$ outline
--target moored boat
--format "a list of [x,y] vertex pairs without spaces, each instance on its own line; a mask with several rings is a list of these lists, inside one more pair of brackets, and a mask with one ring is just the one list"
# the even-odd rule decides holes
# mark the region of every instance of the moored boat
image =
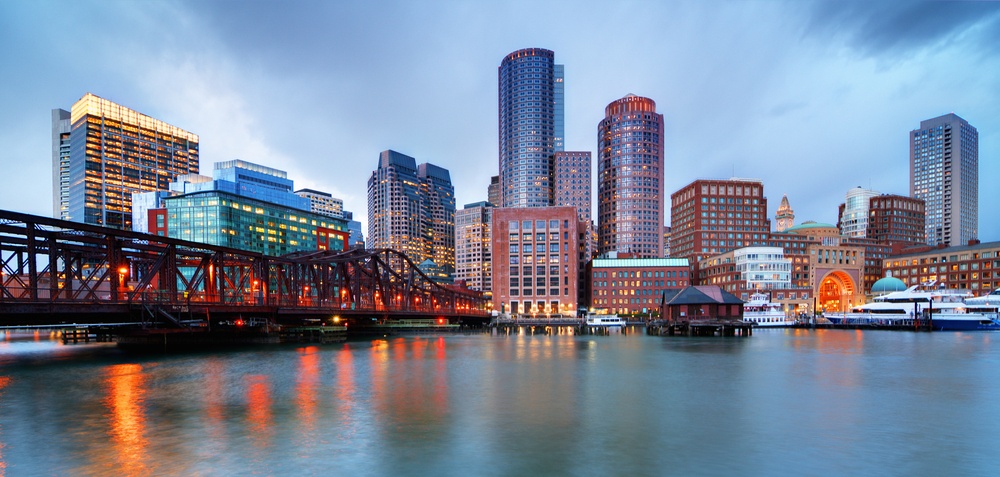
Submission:
[[624,319],[614,314],[609,315],[607,314],[587,314],[585,318],[585,322],[587,326],[596,327],[616,328],[620,329],[625,327],[627,323]]
[[915,325],[919,323],[928,325],[930,329],[942,331],[992,330],[1000,330],[1000,320],[997,313],[997,307],[1000,302],[1000,295],[994,297],[994,303],[991,307],[985,299],[979,304],[969,291],[950,289],[921,289],[918,284],[903,291],[892,292],[876,298],[871,302],[857,307],[846,313],[827,313],[823,315],[831,324],[862,325],[881,325],[898,326]]
[[760,327],[784,327],[796,325],[796,320],[788,315],[783,311],[781,303],[771,303],[769,295],[765,293],[758,292],[751,295],[749,301],[745,302],[743,309],[743,321],[751,322]]

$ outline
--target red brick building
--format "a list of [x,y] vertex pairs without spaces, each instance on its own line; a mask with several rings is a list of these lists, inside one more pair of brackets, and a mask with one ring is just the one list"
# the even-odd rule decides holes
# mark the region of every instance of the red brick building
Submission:
[[587,264],[587,278],[588,300],[591,309],[622,315],[648,315],[658,308],[664,290],[685,288],[690,285],[690,268],[688,259],[646,258],[597,258]]
[[763,245],[767,242],[771,227],[770,221],[767,217],[767,199],[764,195],[763,182],[755,179],[730,179],[726,180],[696,180],[671,195],[671,258],[688,258],[695,264],[702,259],[743,247]]
[[528,208],[496,208],[493,214],[492,256],[493,262],[493,305],[495,310],[513,314],[552,314],[575,315],[580,301],[578,294],[581,265],[587,259],[583,244],[587,234],[586,224],[578,219],[576,207],[532,207]]

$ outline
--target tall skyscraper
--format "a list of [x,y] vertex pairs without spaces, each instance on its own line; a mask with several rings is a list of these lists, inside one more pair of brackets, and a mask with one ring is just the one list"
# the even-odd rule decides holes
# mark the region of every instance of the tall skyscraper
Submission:
[[562,149],[564,109],[562,89],[563,85],[562,65],[554,65],[554,52],[539,48],[517,50],[505,56],[498,69],[499,166],[503,207],[547,207],[553,204],[553,153]]
[[430,164],[422,164],[418,167],[414,158],[391,150],[380,152],[379,165],[368,181],[368,248],[390,248],[405,253],[416,265],[430,259],[449,275],[454,272],[454,219],[455,213],[454,190],[447,170]]
[[664,255],[663,230],[664,223],[663,204],[664,194],[663,115],[656,113],[655,101],[630,94],[606,106],[606,116],[598,125],[598,251],[602,255],[610,252],[631,253],[643,258],[656,258]]
[[978,238],[978,131],[966,121],[954,114],[948,114],[920,122],[920,128],[910,132],[910,196],[924,200],[926,209],[926,242],[931,245],[944,244],[948,246],[966,245],[969,241]]
[[444,273],[450,276],[455,272],[455,223],[456,205],[453,186],[450,179],[449,171],[433,164],[425,163],[418,166],[418,177],[420,181],[424,198],[425,218],[425,240],[427,244],[427,258],[431,259]]
[[[167,190],[171,181],[181,174],[199,173],[199,136],[87,92],[68,112],[58,109],[53,111],[53,186],[54,216],[67,220],[128,230],[132,227],[132,193]],[[69,119],[68,139],[66,133],[67,114]],[[67,138],[69,147],[65,150]]]

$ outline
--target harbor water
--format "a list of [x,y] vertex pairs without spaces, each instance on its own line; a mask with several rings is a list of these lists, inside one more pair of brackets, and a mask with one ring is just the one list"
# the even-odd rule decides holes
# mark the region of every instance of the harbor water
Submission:
[[1000,420],[1000,334],[991,332],[935,333],[842,330],[759,329],[749,338],[653,337],[640,332],[608,335],[534,334],[415,336],[319,345],[276,345],[222,352],[163,355],[129,355],[108,344],[65,345],[47,336],[0,335],[0,476],[73,475],[94,476],[369,475],[502,476],[553,475],[585,476],[738,475],[742,476],[867,475],[1000,475],[1000,456],[996,451]]

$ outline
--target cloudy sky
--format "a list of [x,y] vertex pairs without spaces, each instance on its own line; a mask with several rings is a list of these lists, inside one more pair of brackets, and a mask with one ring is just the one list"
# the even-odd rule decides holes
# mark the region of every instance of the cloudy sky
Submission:
[[392,149],[450,170],[459,206],[485,199],[490,176],[497,174],[497,67],[505,54],[524,47],[551,48],[566,71],[566,149],[596,151],[597,127],[607,103],[631,93],[652,98],[665,118],[666,190],[670,193],[698,178],[750,177],[764,180],[771,218],[783,194],[788,196],[798,223],[808,220],[832,223],[848,189],[859,185],[886,193],[908,194],[908,133],[923,120],[954,111],[978,129],[980,140],[980,238],[999,241],[1000,165],[1000,3],[733,1],[496,2],[464,1],[84,1],[0,0],[0,75],[6,114],[0,115],[0,209],[51,215],[50,109],[67,109],[87,91],[200,135],[202,173],[210,174],[213,163],[238,158],[285,170],[298,188],[320,189],[340,197],[363,223],[367,219],[366,183],[382,150]]

